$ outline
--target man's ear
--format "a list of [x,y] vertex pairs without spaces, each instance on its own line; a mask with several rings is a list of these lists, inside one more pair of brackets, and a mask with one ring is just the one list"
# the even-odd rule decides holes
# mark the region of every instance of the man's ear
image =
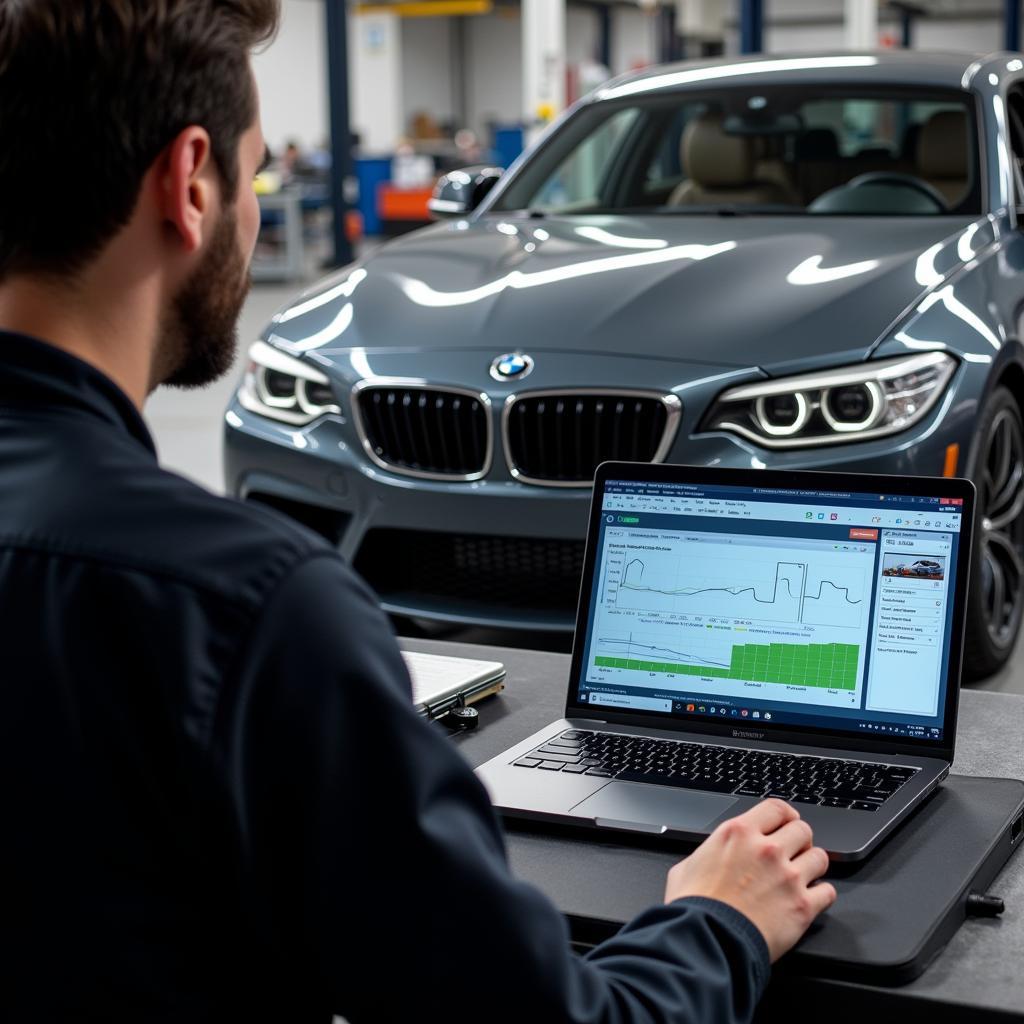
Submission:
[[185,251],[191,253],[201,246],[205,233],[209,230],[216,200],[216,175],[214,171],[209,134],[203,127],[190,126],[181,131],[161,156],[158,178],[158,200],[165,223],[179,239]]

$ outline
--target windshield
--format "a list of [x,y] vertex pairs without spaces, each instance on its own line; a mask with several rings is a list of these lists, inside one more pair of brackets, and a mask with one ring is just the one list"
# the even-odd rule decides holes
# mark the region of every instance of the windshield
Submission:
[[896,89],[869,92],[779,89],[723,89],[710,96],[682,93],[592,104],[568,121],[521,170],[493,208],[556,214],[637,212],[686,213],[901,215],[977,214],[982,209],[977,140],[972,111],[964,95]]

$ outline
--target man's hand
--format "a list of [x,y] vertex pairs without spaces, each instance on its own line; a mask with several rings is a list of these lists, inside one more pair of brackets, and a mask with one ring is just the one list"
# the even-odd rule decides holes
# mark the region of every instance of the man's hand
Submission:
[[720,900],[746,915],[764,935],[773,962],[794,945],[816,916],[836,901],[836,891],[830,883],[812,884],[826,872],[829,861],[825,851],[812,845],[812,831],[790,804],[771,798],[742,815],[722,823],[693,854],[676,864],[668,873],[665,903],[687,896],[701,896]]

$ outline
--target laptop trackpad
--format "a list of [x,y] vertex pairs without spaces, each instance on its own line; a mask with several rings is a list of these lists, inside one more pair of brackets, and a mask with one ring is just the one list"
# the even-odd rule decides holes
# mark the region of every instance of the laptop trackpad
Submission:
[[667,828],[699,832],[729,809],[737,800],[733,796],[625,782],[611,782],[596,793],[576,805],[571,812],[574,816],[580,815],[595,819],[595,824],[610,827],[629,828],[658,834]]

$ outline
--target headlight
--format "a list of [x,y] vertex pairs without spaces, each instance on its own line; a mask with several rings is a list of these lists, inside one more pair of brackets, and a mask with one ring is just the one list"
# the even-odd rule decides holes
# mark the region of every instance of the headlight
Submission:
[[793,448],[871,439],[902,431],[922,419],[938,400],[957,366],[955,359],[940,351],[871,362],[851,367],[740,386],[722,393],[701,425],[701,431],[723,430],[740,435],[768,448]]
[[326,413],[341,413],[327,375],[308,364],[261,341],[254,344],[249,351],[250,362],[238,393],[239,403],[251,412],[292,425],[306,425]]

